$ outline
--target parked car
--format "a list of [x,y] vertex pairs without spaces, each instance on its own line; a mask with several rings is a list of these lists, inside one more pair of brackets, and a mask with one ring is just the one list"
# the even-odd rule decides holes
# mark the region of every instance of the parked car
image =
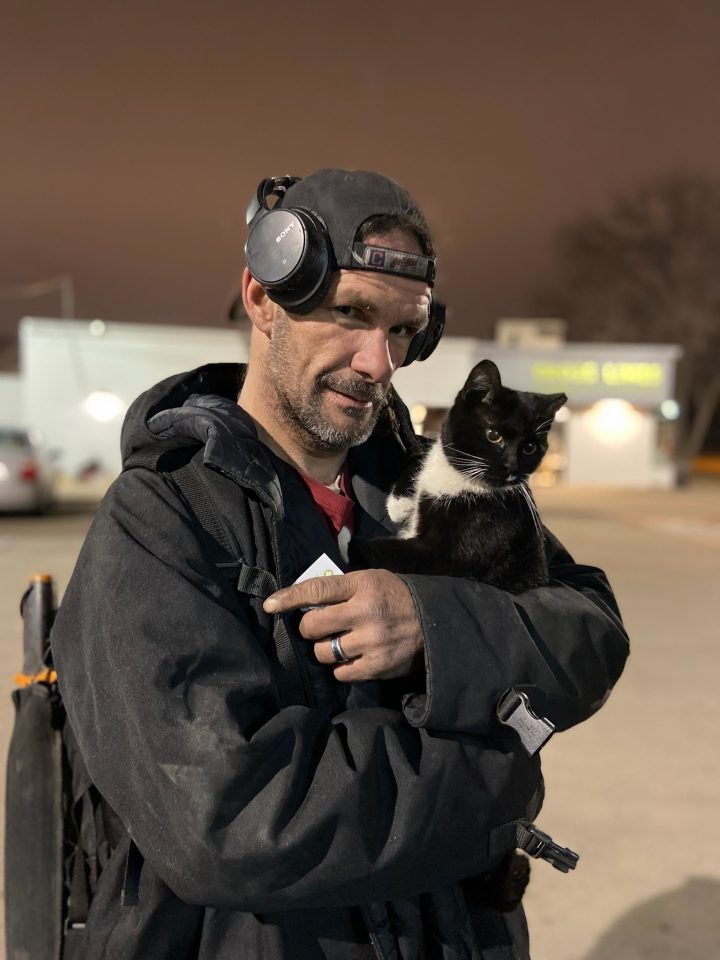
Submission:
[[34,442],[31,433],[23,429],[0,426],[0,512],[44,512],[54,503],[54,487],[55,469],[52,454]]

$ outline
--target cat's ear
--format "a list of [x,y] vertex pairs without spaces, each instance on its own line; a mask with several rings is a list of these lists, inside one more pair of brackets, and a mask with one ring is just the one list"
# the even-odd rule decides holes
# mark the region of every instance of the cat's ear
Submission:
[[466,396],[470,393],[479,393],[483,402],[490,403],[502,385],[499,371],[496,365],[489,359],[484,359],[475,366],[470,373],[462,390],[462,395]]
[[547,395],[545,405],[545,409],[548,417],[554,417],[557,411],[567,402],[568,398],[566,394],[562,393],[553,394]]

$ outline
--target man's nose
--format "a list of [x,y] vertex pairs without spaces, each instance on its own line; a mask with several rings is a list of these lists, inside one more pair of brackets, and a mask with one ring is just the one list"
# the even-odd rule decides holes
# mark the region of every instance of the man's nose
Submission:
[[364,331],[362,343],[354,355],[351,364],[352,369],[366,378],[375,382],[387,383],[395,370],[396,365],[393,361],[386,332],[380,328]]

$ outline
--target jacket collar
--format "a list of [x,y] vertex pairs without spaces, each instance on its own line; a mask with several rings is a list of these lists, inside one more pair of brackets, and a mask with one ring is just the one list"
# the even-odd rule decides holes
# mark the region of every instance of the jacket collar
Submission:
[[[246,365],[234,365],[234,376],[228,377],[228,365],[218,365],[224,385],[232,379],[234,396],[213,393],[213,366],[204,368],[202,391],[188,394],[180,406],[170,406],[157,412],[149,411],[146,427],[162,447],[202,446],[204,464],[230,477],[240,484],[251,488],[279,514],[283,510],[280,484],[270,451],[258,438],[254,421],[237,403],[235,389],[241,387],[246,371]],[[387,532],[394,532],[396,528],[388,515],[385,503],[387,493],[403,466],[409,445],[417,443],[407,411],[395,392],[391,388],[388,407],[368,440],[349,451],[348,460],[355,499],[370,516],[376,518]]]

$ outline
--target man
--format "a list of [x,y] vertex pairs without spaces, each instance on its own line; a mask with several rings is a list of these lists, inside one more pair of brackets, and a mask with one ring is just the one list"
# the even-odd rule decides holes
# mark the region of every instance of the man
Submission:
[[460,958],[528,957],[522,908],[497,909],[493,873],[513,842],[497,845],[497,827],[536,815],[543,794],[538,762],[497,720],[497,703],[511,686],[528,691],[534,705],[562,729],[598,710],[622,669],[628,645],[611,592],[601,572],[578,565],[548,536],[553,585],[515,597],[469,580],[361,571],[293,583],[323,554],[342,566],[341,546],[350,529],[362,537],[389,532],[384,496],[417,442],[405,410],[390,387],[392,375],[410,354],[430,350],[440,328],[432,306],[433,254],[424,219],[407,193],[379,174],[324,170],[297,182],[290,178],[263,182],[251,210],[243,299],[252,327],[249,367],[208,367],[164,381],[134,403],[123,430],[124,470],[98,511],[56,621],[53,642],[62,692],[89,773],[120,826],[101,874],[83,938],[87,958]]

